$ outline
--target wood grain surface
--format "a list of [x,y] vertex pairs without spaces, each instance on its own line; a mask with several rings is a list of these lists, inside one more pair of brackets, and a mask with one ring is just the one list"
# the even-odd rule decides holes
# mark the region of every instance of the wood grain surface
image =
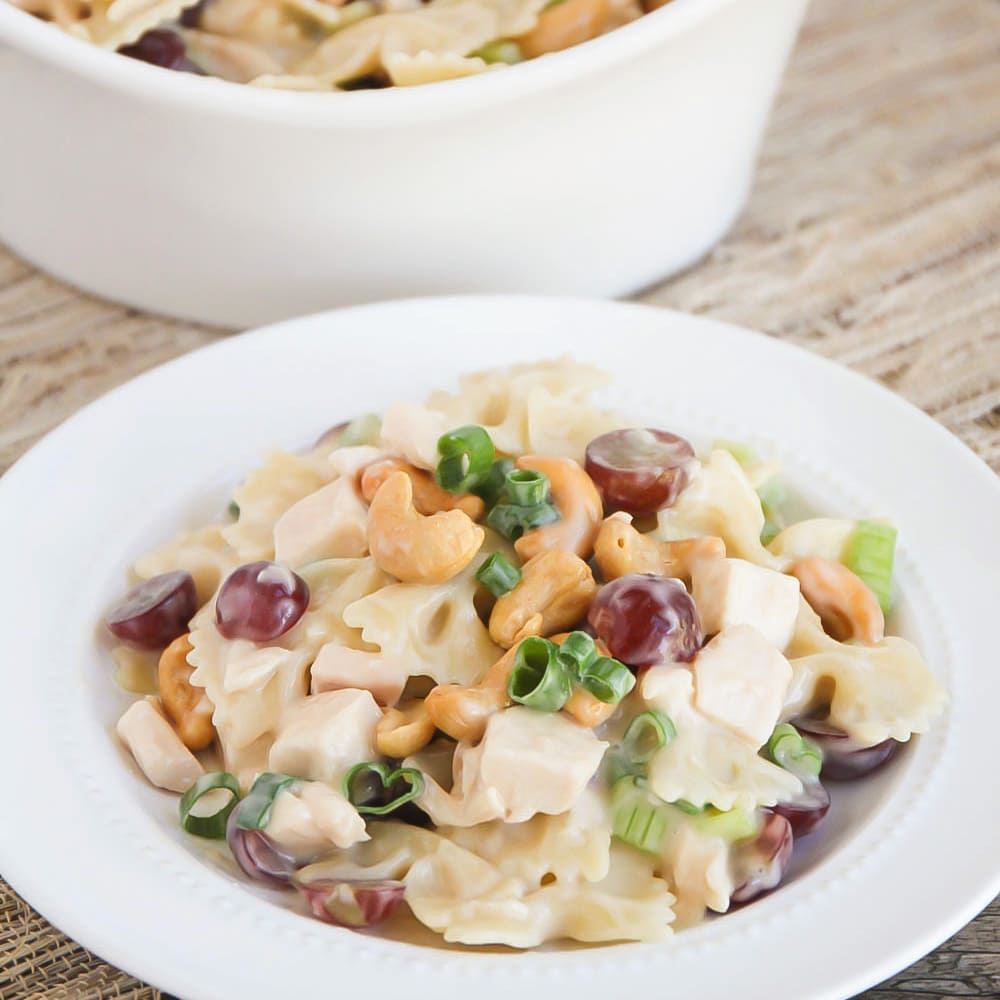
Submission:
[[[937,418],[1000,472],[1000,0],[815,0],[767,134],[755,189],[746,213],[727,239],[700,265],[640,296],[650,303],[721,317],[788,339],[880,379]],[[0,469],[5,468],[44,433],[91,399],[139,372],[227,333],[178,323],[91,299],[32,270],[0,249]],[[105,964],[53,929],[0,880],[0,999],[124,997],[151,1000],[160,993]],[[870,1000],[1000,998],[1000,900],[934,953],[863,996]]]

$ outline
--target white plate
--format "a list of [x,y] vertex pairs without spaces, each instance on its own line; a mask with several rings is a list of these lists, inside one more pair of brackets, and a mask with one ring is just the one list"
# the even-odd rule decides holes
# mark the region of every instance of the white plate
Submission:
[[[0,623],[6,642],[0,678],[0,728],[6,749],[0,871],[53,923],[109,961],[186,999],[380,994],[443,1000],[502,1000],[571,994],[579,1000],[663,993],[696,998],[845,998],[914,961],[968,921],[1000,888],[995,731],[999,701],[996,567],[1000,565],[1000,483],[984,465],[933,421],[876,384],[790,346],[720,323],[618,303],[527,298],[455,298],[392,303],[300,319],[219,343],[148,373],[80,412],[25,456],[0,483],[0,531],[5,564],[0,581]],[[109,735],[121,704],[95,622],[121,589],[130,560],[220,498],[269,445],[299,446],[332,422],[449,384],[464,370],[566,353],[597,362],[617,376],[614,402],[639,418],[692,435],[698,443],[719,436],[741,439],[784,462],[789,480],[821,512],[894,516],[901,528],[897,628],[917,641],[952,694],[949,712],[878,777],[837,798],[826,835],[801,852],[793,881],[767,899],[658,944],[527,953],[444,951],[363,936],[308,920],[230,877],[176,828],[176,799],[145,788]]]

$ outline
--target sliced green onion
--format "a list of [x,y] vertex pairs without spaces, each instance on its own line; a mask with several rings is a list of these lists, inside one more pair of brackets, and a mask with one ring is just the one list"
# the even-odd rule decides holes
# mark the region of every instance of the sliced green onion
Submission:
[[557,656],[558,647],[548,639],[534,636],[524,639],[518,646],[512,670],[508,680],[508,693],[512,700],[539,711],[552,712],[560,710],[568,700],[572,692],[572,678]]
[[584,631],[574,631],[565,638],[558,649],[557,656],[572,677],[579,679],[587,668],[591,666],[598,657],[597,649],[592,637]]
[[530,506],[521,506],[510,504],[495,504],[487,518],[487,524],[497,532],[510,540],[516,540],[526,532],[560,519],[560,514],[555,506],[548,502]]
[[861,579],[877,597],[883,612],[887,614],[891,607],[891,591],[897,530],[891,525],[862,519],[857,524],[848,546],[845,565]]
[[723,812],[710,807],[699,816],[695,817],[694,823],[699,832],[707,836],[718,837],[729,843],[743,840],[755,835],[759,828],[759,821],[754,813],[738,809],[733,809]]
[[247,796],[240,802],[236,817],[236,824],[240,829],[251,830],[263,830],[269,821],[275,799],[281,791],[299,783],[300,779],[283,773],[263,772],[256,779]]
[[643,789],[642,779],[629,776],[618,780],[611,790],[612,830],[614,836],[633,847],[648,853],[659,853],[669,826],[669,812],[664,804],[654,801]]
[[583,687],[602,702],[613,704],[621,702],[635,686],[636,678],[630,669],[618,660],[605,656],[600,656],[580,673],[580,682]]
[[502,553],[495,552],[486,559],[475,574],[477,579],[496,597],[500,597],[508,593],[516,587],[521,578],[521,572],[506,559]]
[[382,422],[381,418],[378,414],[368,413],[357,417],[348,424],[337,440],[337,448],[365,445],[372,445],[376,443],[380,435]]
[[622,749],[629,758],[638,764],[648,763],[656,753],[676,737],[676,729],[671,719],[663,713],[656,710],[647,710],[635,716],[628,725],[623,738]]
[[489,508],[498,502],[504,491],[506,484],[506,475],[514,466],[513,459],[503,458],[494,461],[488,473],[472,486],[472,492],[481,497]]
[[817,744],[801,735],[793,726],[787,723],[782,723],[776,726],[766,745],[766,752],[772,761],[801,779],[814,778],[818,777],[821,770],[823,757],[822,752]]
[[528,507],[544,503],[548,499],[549,489],[549,481],[545,475],[532,469],[513,469],[507,473],[505,482],[508,498],[513,505]]
[[[420,771],[414,768],[404,767],[393,770],[387,765],[379,762],[362,762],[351,768],[346,774],[343,780],[343,791],[345,796],[355,807],[358,813],[379,816],[387,815],[405,804],[418,798],[424,791],[424,778]],[[400,782],[407,784],[407,789],[384,804],[375,805],[367,804],[363,796],[365,781],[371,782],[372,778],[378,779],[382,791],[389,793]]]
[[758,460],[755,451],[748,445],[742,442],[725,439],[716,439],[712,444],[712,450],[724,450],[730,453],[737,461],[740,465],[744,466],[753,465]]
[[503,63],[513,65],[524,60],[524,56],[520,47],[516,42],[505,39],[499,39],[488,43],[470,54],[472,58],[479,57],[489,64]]
[[704,811],[704,807],[695,806],[694,804],[684,799],[678,799],[668,804],[688,815],[694,816],[701,815]]
[[240,505],[233,500],[231,500],[227,506],[227,513],[235,520],[239,518],[240,514]]
[[440,458],[435,474],[438,484],[447,491],[455,493],[467,493],[482,478],[490,472],[495,455],[494,444],[487,431],[482,427],[475,425],[467,425],[451,431],[441,436],[438,441],[438,451]]
[[[185,832],[208,839],[225,839],[228,817],[240,800],[241,791],[239,783],[235,776],[228,772],[214,772],[204,774],[185,792],[180,801],[180,823]],[[217,789],[224,789],[231,793],[229,799],[223,807],[213,814],[205,816],[192,815],[192,810],[196,802],[206,794]]]
[[767,546],[779,535],[782,529],[772,522],[765,520],[765,524],[761,531],[760,540],[762,546]]

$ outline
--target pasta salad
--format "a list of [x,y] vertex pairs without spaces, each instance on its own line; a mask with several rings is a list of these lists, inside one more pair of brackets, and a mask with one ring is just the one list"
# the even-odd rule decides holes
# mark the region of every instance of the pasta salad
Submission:
[[100,47],[170,70],[206,75],[265,88],[328,92],[415,85],[472,76],[571,47],[630,22],[670,0],[138,0],[10,0],[18,7]]
[[819,827],[831,806],[827,782],[862,779],[943,710],[945,695],[913,644],[885,634],[897,531],[886,521],[813,518],[788,523],[777,469],[737,443],[721,442],[699,455],[687,440],[661,428],[632,427],[591,401],[605,379],[598,370],[566,359],[468,375],[457,393],[436,392],[423,404],[404,402],[329,430],[306,452],[275,451],[235,489],[228,512],[138,559],[133,587],[106,617],[120,683],[141,693],[117,723],[117,736],[151,784],[179,796],[178,821],[192,837],[222,840],[248,880],[297,892],[306,910],[333,925],[393,929],[407,913],[448,942],[530,948],[548,941],[652,941],[775,890],[788,868],[795,843]]

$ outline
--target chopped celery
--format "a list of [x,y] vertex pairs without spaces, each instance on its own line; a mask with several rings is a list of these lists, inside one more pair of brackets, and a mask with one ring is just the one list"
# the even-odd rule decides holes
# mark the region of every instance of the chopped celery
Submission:
[[614,836],[633,847],[648,853],[657,853],[662,845],[668,829],[670,815],[668,806],[645,791],[643,780],[625,776],[616,782],[611,791],[612,811],[612,828]]
[[364,445],[374,445],[378,439],[381,429],[381,417],[376,414],[369,413],[360,416],[349,423],[337,440],[337,448]]
[[730,843],[749,838],[757,832],[759,824],[754,814],[740,809],[734,809],[722,812],[710,806],[706,811],[692,820],[699,832],[707,836],[718,837]]
[[519,46],[516,42],[506,39],[499,39],[488,43],[470,54],[472,58],[480,58],[488,64],[504,63],[509,65],[513,65],[524,60],[524,56]]
[[869,587],[878,599],[884,614],[891,608],[891,589],[897,531],[893,526],[875,521],[860,520],[857,525],[848,545],[845,565]]

